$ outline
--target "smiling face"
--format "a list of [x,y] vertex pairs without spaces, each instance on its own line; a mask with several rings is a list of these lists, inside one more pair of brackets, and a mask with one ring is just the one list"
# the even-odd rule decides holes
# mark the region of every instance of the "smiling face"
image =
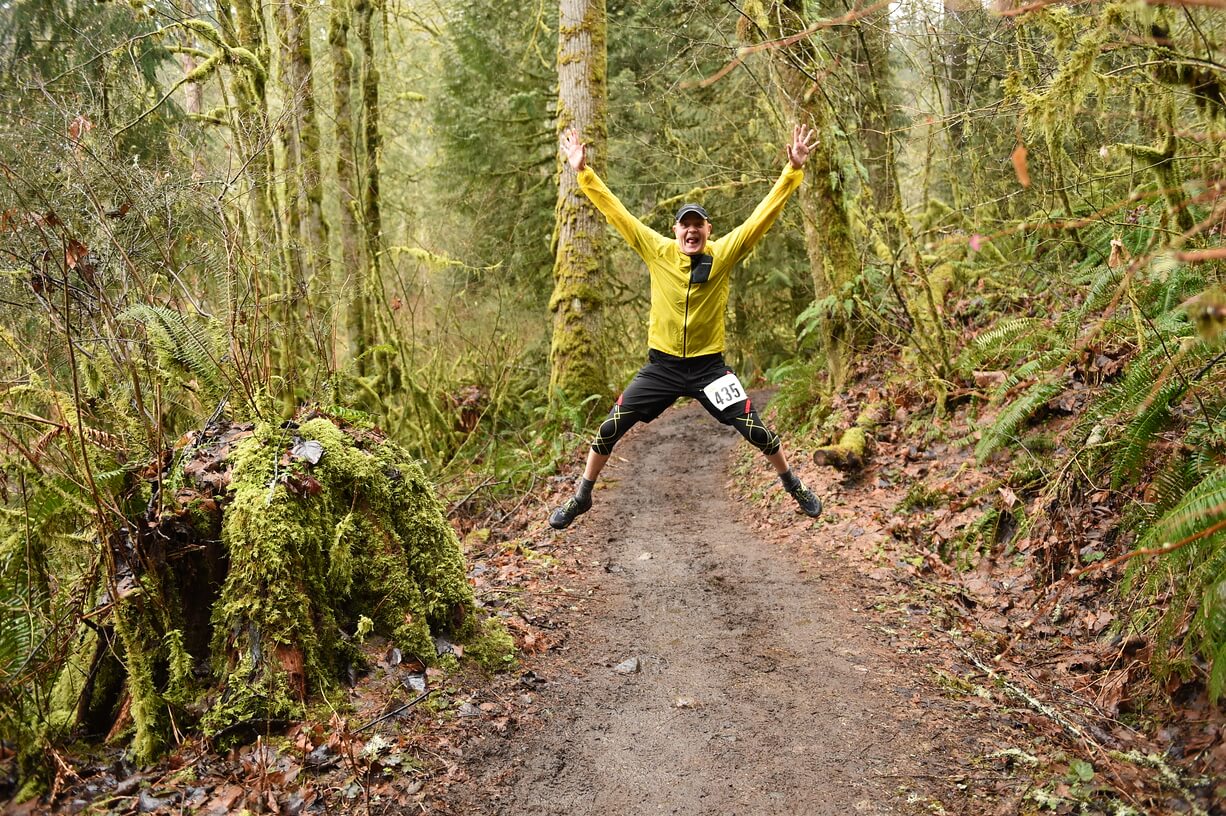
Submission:
[[674,231],[680,251],[687,256],[693,256],[702,253],[712,230],[711,223],[698,214],[691,212],[685,214],[679,221],[674,223]]

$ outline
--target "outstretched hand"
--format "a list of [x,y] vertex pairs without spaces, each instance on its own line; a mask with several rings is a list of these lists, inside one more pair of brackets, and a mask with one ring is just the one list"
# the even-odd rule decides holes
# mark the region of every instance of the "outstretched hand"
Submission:
[[586,165],[586,145],[582,142],[578,129],[572,128],[563,133],[560,146],[562,151],[571,167],[577,172],[583,170]]
[[797,124],[794,128],[791,142],[787,147],[788,160],[794,169],[802,168],[812,151],[819,144],[819,138],[817,131],[803,124]]

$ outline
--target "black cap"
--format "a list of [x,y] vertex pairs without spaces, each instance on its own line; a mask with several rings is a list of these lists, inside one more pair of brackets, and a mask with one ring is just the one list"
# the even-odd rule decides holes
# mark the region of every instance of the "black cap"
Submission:
[[711,221],[707,212],[702,206],[696,204],[684,204],[678,211],[675,218],[675,222],[680,222],[685,215],[692,213],[699,214],[705,221]]

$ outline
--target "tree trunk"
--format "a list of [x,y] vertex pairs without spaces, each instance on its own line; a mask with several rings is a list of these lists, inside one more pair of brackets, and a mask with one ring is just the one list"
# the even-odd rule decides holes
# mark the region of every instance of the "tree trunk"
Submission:
[[341,265],[336,278],[335,291],[346,293],[348,298],[347,325],[348,356],[356,361],[358,375],[365,375],[365,352],[370,345],[367,327],[369,305],[366,298],[368,275],[362,260],[362,241],[357,216],[361,203],[358,197],[358,174],[355,149],[352,100],[353,56],[349,46],[351,15],[349,0],[334,0],[330,16],[329,37],[333,66],[333,109],[336,132],[335,163],[338,183]]
[[[286,121],[280,130],[286,165],[284,197],[286,218],[291,240],[287,268],[286,332],[283,336],[283,373],[290,372],[299,348],[301,319],[311,308],[310,293],[315,276],[327,281],[328,259],[327,225],[323,218],[319,133],[313,88],[309,19],[306,9],[296,0],[285,0],[276,9],[280,50],[280,73],[286,107]],[[318,335],[315,339],[316,352],[327,354],[326,345]],[[317,321],[309,321],[314,329]]]
[[983,13],[983,9],[976,0],[944,0],[943,28],[945,51],[946,90],[948,101],[948,130],[951,149],[956,152],[964,147],[966,139],[964,118],[967,112],[969,98],[968,75],[969,32],[968,25],[974,15]]
[[[854,24],[858,40],[857,63],[861,68],[861,75],[870,77],[865,102],[861,109],[859,127],[865,167],[868,175],[869,199],[875,212],[879,215],[889,212],[896,182],[892,175],[892,164],[886,154],[894,149],[891,133],[891,114],[894,103],[892,76],[889,59],[890,35],[889,9],[883,8]],[[887,229],[886,242],[892,244],[894,231]]]
[[[271,269],[263,270],[257,264],[251,273],[250,288],[253,307],[257,315],[263,312],[263,298],[283,287],[278,277],[286,270],[278,268],[278,260],[284,259],[288,240],[284,223],[278,217],[275,177],[276,159],[266,91],[272,63],[264,19],[260,9],[249,0],[232,0],[219,7],[219,23],[224,36],[254,57],[237,76],[233,84],[234,108],[231,114],[231,131],[238,147],[248,187],[247,205],[251,232],[271,242],[274,251],[267,254]],[[276,341],[262,333],[269,321],[249,320],[247,342],[231,350],[248,370],[261,369],[264,377],[271,371]]]
[[[810,73],[818,61],[812,42],[806,38],[788,47],[771,49],[774,83],[781,107],[799,121],[808,120],[823,138],[810,155],[805,168],[805,182],[797,193],[804,218],[805,242],[817,301],[832,297],[841,304],[845,286],[860,272],[860,260],[852,236],[842,180],[838,178],[834,150],[834,139],[829,132],[830,112]],[[826,365],[827,389],[837,391],[846,379],[851,329],[850,317],[839,306],[828,310],[823,318],[819,336]],[[802,0],[788,0],[767,5],[757,21],[759,37],[777,39],[798,33],[805,28]]]
[[[203,111],[203,89],[201,84],[197,82],[190,82],[184,85],[185,101],[184,111],[190,116],[199,116]],[[184,76],[190,76],[199,65],[196,54],[191,51],[186,51],[179,55]],[[184,32],[182,43],[186,48],[194,50],[197,46],[195,31],[187,28]],[[187,17],[195,17],[197,13],[193,0],[186,0],[182,6],[182,13]],[[192,161],[196,169],[200,169],[199,156],[195,156]]]
[[[578,188],[575,175],[564,168],[560,177],[555,219],[555,284],[549,307],[554,316],[551,355],[551,390],[574,402],[607,391],[604,362],[597,353],[603,300],[599,278],[602,272],[604,219]],[[590,146],[588,160],[594,164],[607,141],[606,27],[605,0],[560,0],[558,63],[559,93],[557,122],[558,134],[575,127]]]
[[[306,5],[295,2],[290,4],[293,27],[293,80],[299,91],[296,122],[299,133],[299,194],[308,310],[313,310],[316,304],[309,296],[318,290],[325,297],[330,296],[331,266],[328,224],[323,213],[323,180],[320,131],[314,93],[310,19]],[[331,360],[331,342],[316,336],[316,349]],[[312,324],[319,332],[322,322],[313,318]]]
[[235,121],[231,129],[242,153],[250,188],[250,213],[256,235],[276,236],[275,245],[281,246],[281,225],[274,215],[276,211],[274,186],[271,182],[275,160],[272,144],[266,97],[267,72],[270,68],[270,54],[259,9],[253,6],[250,0],[234,0],[219,17],[223,34],[255,57],[255,64],[246,66],[233,86],[236,99]]
[[61,682],[79,702],[77,720],[92,735],[102,734],[130,714],[133,727],[132,753],[140,764],[153,760],[183,732],[196,725],[222,746],[274,721],[299,718],[310,693],[334,688],[359,655],[355,645],[368,630],[386,637],[406,655],[430,665],[439,660],[433,637],[467,643],[463,654],[495,669],[509,665],[513,644],[499,624],[479,614],[469,585],[461,547],[420,464],[402,449],[367,431],[347,430],[328,419],[306,415],[290,437],[278,424],[211,424],[207,432],[195,432],[174,460],[180,488],[112,538],[112,608],[98,616],[87,676],[75,665],[65,668]]
[[363,314],[364,330],[357,344],[367,349],[382,344],[378,337],[395,350],[377,352],[362,363],[360,371],[365,375],[377,374],[378,384],[372,389],[379,394],[397,393],[405,386],[406,350],[396,339],[397,333],[392,313],[387,306],[382,276],[383,237],[381,207],[381,177],[382,139],[380,127],[381,113],[379,90],[380,79],[374,35],[374,17],[381,0],[354,0],[353,8],[357,36],[362,48],[360,79],[362,118],[361,160],[359,165],[361,206],[360,210],[365,252]]
[[382,235],[379,164],[381,157],[379,74],[375,58],[375,47],[373,37],[373,16],[378,0],[356,0],[353,9],[356,16],[357,34],[362,47],[361,86],[363,115],[364,177],[362,196],[362,221],[365,232],[367,260],[370,275],[369,287],[381,286],[381,253]]

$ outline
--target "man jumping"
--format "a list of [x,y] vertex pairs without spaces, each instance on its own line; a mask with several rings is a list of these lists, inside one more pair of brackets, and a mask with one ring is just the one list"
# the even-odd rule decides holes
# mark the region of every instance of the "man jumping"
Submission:
[[651,282],[648,362],[633,378],[596,433],[575,495],[551,513],[549,523],[555,529],[564,529],[591,507],[593,486],[618,440],[638,421],[650,422],[682,396],[695,398],[721,423],[732,426],[765,455],[777,472],[784,487],[807,516],[818,517],[823,505],[789,468],[778,436],[763,424],[742,384],[723,359],[725,332],[724,318],[732,269],[766,233],[803,177],[802,168],[817,142],[814,130],[798,124],[787,147],[788,162],[773,188],[744,223],[716,240],[709,240],[713,228],[706,209],[696,204],[684,204],[676,213],[672,240],[654,231],[633,216],[586,163],[586,147],[576,129],[568,130],[560,146],[577,177],[578,185],[647,265]]

